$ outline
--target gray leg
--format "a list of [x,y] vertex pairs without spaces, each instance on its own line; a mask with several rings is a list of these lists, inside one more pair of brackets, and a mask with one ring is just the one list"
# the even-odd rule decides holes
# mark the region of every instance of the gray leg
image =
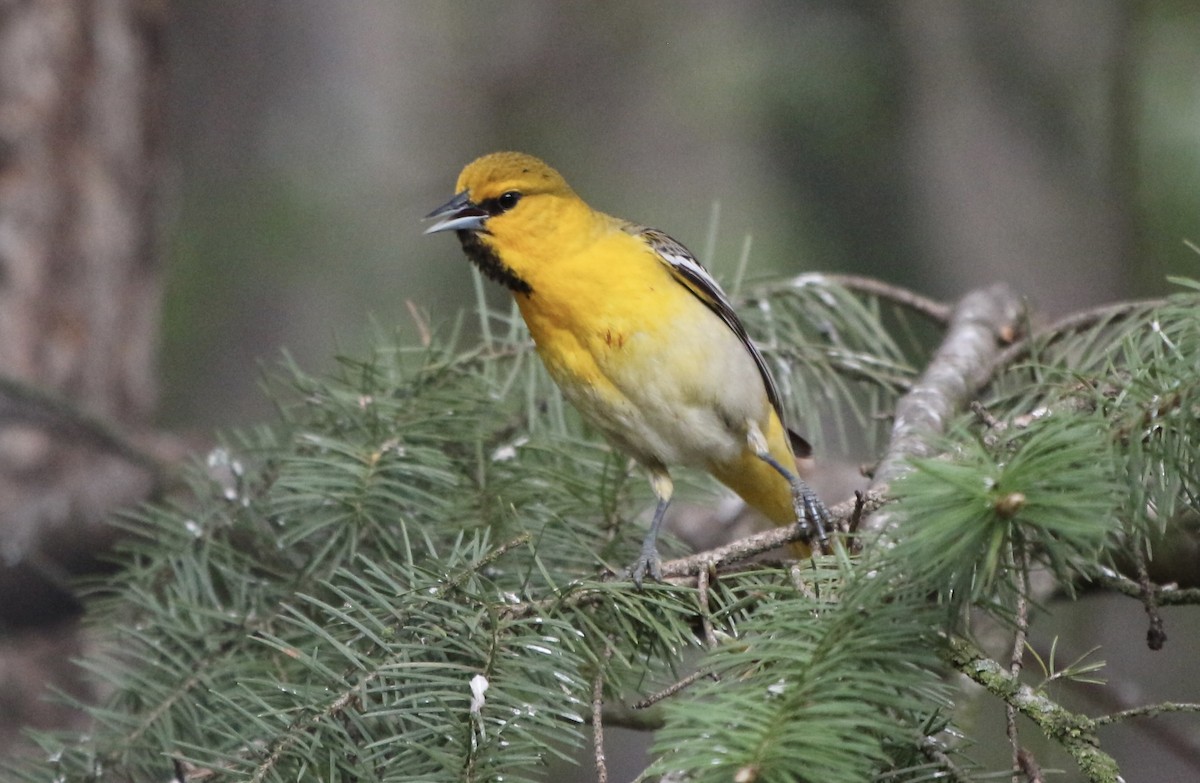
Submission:
[[643,542],[641,553],[631,569],[631,577],[637,587],[641,588],[644,576],[648,573],[656,581],[661,581],[661,559],[658,554],[656,543],[669,502],[673,493],[673,483],[665,469],[651,471],[651,484],[654,492],[659,499],[650,528]]
[[770,454],[766,440],[757,424],[753,422],[748,422],[747,442],[757,456],[777,471],[791,486],[794,507],[797,523],[807,531],[809,542],[815,537],[819,554],[828,552],[828,529],[831,523],[828,510],[815,493],[799,476],[781,464]]

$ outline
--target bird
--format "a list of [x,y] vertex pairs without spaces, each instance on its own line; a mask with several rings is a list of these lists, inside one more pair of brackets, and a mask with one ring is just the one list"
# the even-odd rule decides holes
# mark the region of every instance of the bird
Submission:
[[796,473],[796,456],[808,456],[812,447],[786,427],[780,396],[764,357],[748,336],[727,295],[689,250],[663,232],[605,214],[590,207],[555,169],[535,156],[517,152],[496,152],[479,157],[461,170],[452,199],[426,216],[425,234],[454,231],[466,256],[484,275],[510,290],[548,373],[583,419],[646,470],[657,504],[638,558],[628,572],[639,589],[646,574],[658,582],[663,578],[657,540],[674,489],[670,468],[684,465],[705,470],[778,525],[798,524],[825,551],[830,514],[815,493]]

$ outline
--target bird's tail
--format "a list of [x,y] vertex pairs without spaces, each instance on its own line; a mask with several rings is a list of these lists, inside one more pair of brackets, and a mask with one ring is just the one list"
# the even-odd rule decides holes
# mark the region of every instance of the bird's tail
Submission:
[[[748,444],[734,460],[709,466],[714,476],[778,526],[797,524],[791,485],[777,470],[755,454]],[[796,461],[790,446],[788,434],[776,414],[772,411],[769,423],[764,433],[771,456],[781,465],[792,471],[796,471]],[[796,544],[794,548],[798,556],[807,558],[810,549],[802,544]]]

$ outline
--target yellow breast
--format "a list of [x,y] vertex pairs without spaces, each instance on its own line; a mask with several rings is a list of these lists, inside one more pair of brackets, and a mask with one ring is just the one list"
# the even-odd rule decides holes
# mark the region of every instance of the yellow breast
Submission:
[[618,228],[581,250],[528,273],[533,292],[516,298],[547,369],[574,406],[618,446],[646,464],[687,464],[705,468],[712,459],[731,459],[744,448],[743,422],[752,418],[766,428],[769,407],[756,365],[736,336],[720,318],[676,280],[645,244]]

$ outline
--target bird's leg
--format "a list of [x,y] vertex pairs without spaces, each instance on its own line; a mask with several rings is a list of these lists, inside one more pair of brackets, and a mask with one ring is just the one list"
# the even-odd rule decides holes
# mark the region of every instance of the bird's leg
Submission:
[[817,551],[823,554],[828,552],[828,529],[830,522],[828,510],[813,490],[793,471],[780,464],[770,453],[766,439],[756,422],[749,421],[747,432],[747,442],[757,457],[775,469],[791,486],[794,510],[798,524],[807,531],[810,542],[815,535],[817,543]]
[[659,500],[648,532],[643,541],[641,553],[631,569],[631,578],[640,590],[646,572],[656,581],[662,581],[661,560],[657,551],[656,541],[668,506],[673,493],[673,482],[664,468],[651,469],[650,481],[653,491]]

